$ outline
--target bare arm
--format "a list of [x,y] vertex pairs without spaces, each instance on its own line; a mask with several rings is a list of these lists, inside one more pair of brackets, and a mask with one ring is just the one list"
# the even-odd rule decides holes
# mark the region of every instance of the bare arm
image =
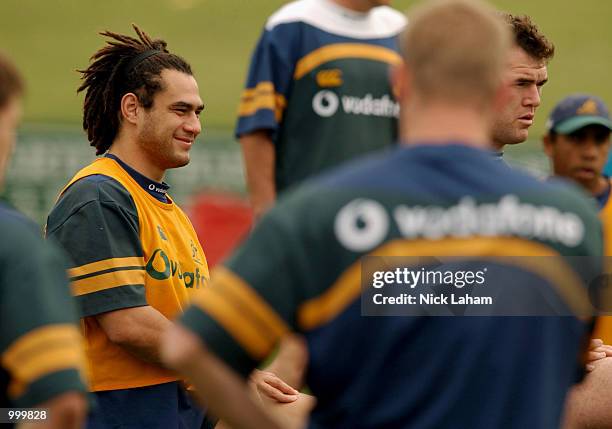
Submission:
[[275,150],[269,132],[264,130],[255,131],[255,132],[243,135],[240,139],[246,172],[246,179],[255,218],[257,220],[273,205],[276,198],[275,173]]
[[198,337],[180,325],[174,325],[165,336],[162,348],[162,355],[167,365],[177,370],[193,383],[196,389],[196,393],[204,403],[208,406],[212,413],[224,421],[226,425],[234,429],[251,428],[295,428],[303,426],[303,422],[296,422],[270,416],[255,403],[249,394],[249,389],[245,381],[205,348]]
[[612,409],[610,406],[612,399],[612,358],[607,357],[593,362],[594,369],[586,375],[585,379],[579,384],[570,389],[566,398],[565,414],[562,426],[563,429],[608,428],[612,427]]
[[87,409],[87,402],[83,393],[79,392],[66,392],[47,401],[36,406],[36,408],[44,408],[48,410],[48,419],[37,422],[24,422],[17,425],[17,429],[80,429],[84,426]]
[[150,306],[142,306],[123,309],[101,314],[96,317],[100,325],[112,342],[120,346],[137,357],[147,362],[162,366],[162,362],[160,357],[161,335],[173,324],[169,320],[158,311]]

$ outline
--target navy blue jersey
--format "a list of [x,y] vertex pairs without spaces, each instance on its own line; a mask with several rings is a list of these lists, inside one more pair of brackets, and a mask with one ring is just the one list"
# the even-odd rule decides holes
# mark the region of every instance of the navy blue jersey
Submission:
[[[376,428],[557,428],[565,396],[582,371],[578,356],[590,329],[590,322],[582,317],[589,306],[587,284],[601,272],[601,227],[592,204],[573,189],[541,182],[492,159],[489,152],[457,144],[442,146],[410,146],[358,161],[312,181],[280,201],[231,259],[213,275],[213,283],[198,296],[181,321],[198,334],[214,352],[245,376],[270,352],[280,338],[291,329],[302,333],[307,340],[309,356],[307,382],[318,400],[309,427]],[[363,298],[372,287],[362,290],[364,261],[372,257],[421,257],[425,267],[438,266],[444,258],[464,256],[473,264],[489,261],[488,267],[506,274],[485,287],[497,289],[499,304],[487,317],[364,317]],[[519,308],[535,305],[543,312],[535,317],[500,317],[496,311],[512,301]],[[553,271],[533,262],[546,256],[557,256],[564,262]],[[477,307],[457,305],[448,314],[478,314]],[[563,317],[544,317],[548,305],[562,310]],[[593,257],[576,264],[572,257]]]
[[237,137],[258,130],[271,130],[276,154],[276,188],[280,191],[326,168],[367,152],[389,146],[395,141],[399,106],[394,98],[389,80],[389,66],[399,63],[397,36],[406,23],[403,15],[388,7],[377,7],[366,13],[357,13],[343,8],[328,0],[299,0],[286,5],[270,17],[253,54],[245,89],[240,102],[236,133]]

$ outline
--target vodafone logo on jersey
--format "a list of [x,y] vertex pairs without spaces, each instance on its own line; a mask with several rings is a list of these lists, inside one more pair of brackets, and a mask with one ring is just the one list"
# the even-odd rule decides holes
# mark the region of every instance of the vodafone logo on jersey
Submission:
[[337,239],[344,247],[352,251],[358,252],[362,252],[370,250],[377,246],[386,238],[389,228],[389,217],[385,208],[379,203],[373,200],[363,199],[356,199],[351,202],[342,208],[338,213],[335,220],[334,228]]
[[363,97],[350,96],[346,95],[340,96],[330,90],[321,90],[315,94],[312,100],[312,108],[317,115],[327,118],[332,116],[340,109],[346,114],[364,116],[385,117],[387,118],[399,116],[399,104],[393,100],[392,96],[386,95],[376,98],[371,94],[367,94]]
[[581,218],[575,213],[561,210],[555,206],[535,205],[521,200],[515,195],[507,194],[492,202],[479,202],[468,196],[462,198],[454,205],[448,207],[434,206],[410,206],[402,204],[386,209],[379,201],[360,198],[350,201],[339,210],[335,218],[334,231],[338,242],[347,249],[356,252],[366,252],[379,246],[386,238],[393,225],[403,238],[437,240],[446,237],[491,237],[514,236],[561,244],[568,247],[577,247],[585,240],[586,228]]
[[322,90],[317,93],[313,98],[312,103],[313,110],[321,117],[329,117],[333,116],[336,112],[339,106],[339,99],[337,95],[333,92],[328,90]]

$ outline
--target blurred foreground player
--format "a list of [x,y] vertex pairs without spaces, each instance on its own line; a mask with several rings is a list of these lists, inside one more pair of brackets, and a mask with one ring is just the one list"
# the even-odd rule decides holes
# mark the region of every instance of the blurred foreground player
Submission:
[[203,108],[197,84],[188,62],[166,50],[166,42],[154,39],[135,27],[138,38],[107,32],[102,34],[110,39],[107,45],[95,53],[88,68],[82,72],[84,81],[78,91],[86,91],[83,124],[97,155],[105,154],[77,173],[61,192],[58,201],[48,217],[47,234],[61,244],[72,259],[70,273],[73,293],[80,309],[81,324],[86,341],[86,351],[91,391],[95,392],[98,406],[90,416],[87,428],[199,428],[204,415],[193,403],[176,374],[161,363],[159,349],[161,334],[187,305],[193,292],[202,287],[208,278],[207,263],[195,232],[188,218],[167,194],[168,186],[162,180],[167,169],[185,166],[190,160],[190,150],[201,130],[199,115]]
[[[0,202],[0,408],[34,407],[47,409],[48,417],[31,427],[62,429],[81,429],[86,413],[85,387],[80,375],[84,368],[84,362],[81,339],[76,323],[77,319],[70,295],[65,270],[65,262],[54,247],[43,241],[36,226],[9,207]],[[7,58],[0,54],[0,191],[15,141],[15,134],[21,112],[20,102],[23,85],[19,73]],[[3,411],[2,419],[8,415]]]
[[[502,270],[513,278],[503,286],[508,297],[523,289],[518,308],[541,299],[539,293],[554,297],[567,308],[590,309],[585,282],[600,274],[601,265],[596,258],[579,272],[563,264],[564,275],[524,265],[536,256],[573,255],[593,256],[602,254],[601,227],[592,207],[582,195],[519,173],[490,157],[491,124],[496,106],[504,104],[502,75],[511,40],[509,30],[490,8],[476,1],[448,0],[429,2],[411,14],[412,22],[402,40],[405,65],[393,73],[401,104],[401,148],[351,164],[312,181],[280,201],[263,220],[243,247],[213,277],[213,283],[195,298],[194,305],[164,339],[164,359],[191,378],[214,412],[235,427],[289,427],[292,422],[262,412],[249,401],[241,376],[246,376],[288,330],[300,331],[308,344],[309,359],[306,380],[317,400],[308,427],[361,428],[401,427],[406,428],[557,428],[566,392],[583,371],[578,355],[588,334],[588,323],[577,317],[361,317],[361,256],[467,256],[484,265],[498,257],[523,256],[522,265],[502,264]],[[569,226],[558,229],[540,228],[548,215]],[[562,287],[571,297],[554,292]],[[574,283],[563,284],[568,277],[577,278]]]
[[[512,14],[503,12],[501,16],[511,30],[514,42],[508,52],[504,68],[504,88],[505,96],[503,106],[495,112],[491,134],[493,142],[493,148],[496,159],[502,160],[504,147],[524,142],[528,137],[528,132],[535,119],[535,113],[541,102],[542,89],[548,79],[547,65],[554,54],[554,46],[542,32],[529,16]],[[281,343],[279,355],[266,369],[266,373],[255,371],[252,378],[259,392],[266,397],[274,398],[281,402],[289,403],[297,400],[298,396],[291,387],[300,388],[303,370],[300,364],[304,359],[305,352],[300,351],[300,342],[292,341],[288,338]]]
[[[610,151],[612,123],[607,106],[599,97],[587,94],[572,94],[559,102],[552,111],[547,124],[547,131],[543,138],[544,149],[551,161],[551,166],[555,176],[569,179],[578,184],[596,200],[604,227],[604,237],[605,253],[608,259],[612,256],[612,220],[611,179],[602,172]],[[587,366],[590,373],[581,384],[573,389],[569,397],[565,425],[565,429],[590,428],[612,428],[612,348],[612,316],[598,317],[592,342],[591,359]],[[603,309],[609,312],[610,308]]]

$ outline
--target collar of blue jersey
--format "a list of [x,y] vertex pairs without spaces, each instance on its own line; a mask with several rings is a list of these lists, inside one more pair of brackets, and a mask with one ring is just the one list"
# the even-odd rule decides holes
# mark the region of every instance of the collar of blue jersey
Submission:
[[326,6],[337,14],[346,18],[354,20],[363,20],[369,18],[369,12],[359,12],[342,6],[336,3],[331,0],[318,0],[326,4]]
[[491,153],[494,159],[498,160],[499,161],[504,161],[503,157],[505,152],[501,151],[492,150]]
[[116,156],[117,155],[107,153],[104,157],[110,158],[118,162],[123,169],[146,191],[156,199],[164,203],[168,203],[167,192],[170,186],[163,182],[161,183],[152,180],[143,175],[128,165]]

